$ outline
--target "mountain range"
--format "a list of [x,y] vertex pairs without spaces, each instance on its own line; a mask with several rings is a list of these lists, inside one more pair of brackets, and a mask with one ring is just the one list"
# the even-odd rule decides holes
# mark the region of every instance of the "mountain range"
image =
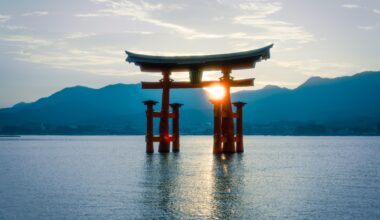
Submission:
[[[232,101],[242,101],[248,103],[244,109],[245,132],[249,134],[294,135],[378,135],[380,130],[380,72],[364,72],[353,75],[335,78],[312,77],[295,89],[290,89],[269,85],[259,90],[249,90],[232,93]],[[0,134],[145,134],[145,107],[141,102],[145,100],[152,100],[161,101],[161,90],[142,90],[140,84],[116,84],[97,89],[80,86],[66,88],[51,95],[31,103],[19,103],[9,108],[0,109]],[[176,89],[171,91],[171,101],[185,104],[181,109],[181,132],[185,134],[208,134],[212,132],[212,107],[204,90],[200,89]],[[159,111],[159,103],[154,109]]]

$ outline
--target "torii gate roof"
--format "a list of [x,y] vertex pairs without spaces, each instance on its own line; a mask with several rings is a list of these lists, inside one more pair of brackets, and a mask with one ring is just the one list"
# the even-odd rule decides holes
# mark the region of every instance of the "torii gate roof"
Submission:
[[274,46],[272,44],[265,47],[257,49],[241,52],[223,54],[188,56],[159,56],[139,54],[125,51],[128,56],[126,61],[131,63],[131,62],[140,67],[141,71],[156,72],[160,72],[163,70],[177,71],[206,70],[221,70],[227,68],[232,70],[235,69],[239,69],[254,68],[256,62],[270,58],[270,49]]

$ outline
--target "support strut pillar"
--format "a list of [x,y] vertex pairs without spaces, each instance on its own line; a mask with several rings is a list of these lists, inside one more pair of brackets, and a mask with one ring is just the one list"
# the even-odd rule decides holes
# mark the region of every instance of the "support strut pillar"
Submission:
[[173,116],[172,121],[172,144],[173,142],[172,151],[175,152],[179,152],[180,150],[180,144],[179,125],[179,117],[180,119],[179,108],[183,105],[179,103],[173,103],[169,105],[172,107]]
[[212,100],[211,103],[213,104],[214,108],[214,134],[213,153],[215,154],[219,154],[223,152],[222,143],[222,138],[221,119],[222,121],[221,113],[222,115],[221,108],[221,103],[220,101]]
[[153,136],[154,138],[153,129],[153,115],[154,111],[153,106],[157,104],[158,102],[152,100],[148,100],[143,102],[147,107],[146,114],[147,118],[147,122],[146,141],[146,153],[154,153],[154,143]]
[[243,102],[234,102],[233,104],[236,108],[236,144],[237,152],[240,153],[244,152],[243,137],[243,106],[247,104]]

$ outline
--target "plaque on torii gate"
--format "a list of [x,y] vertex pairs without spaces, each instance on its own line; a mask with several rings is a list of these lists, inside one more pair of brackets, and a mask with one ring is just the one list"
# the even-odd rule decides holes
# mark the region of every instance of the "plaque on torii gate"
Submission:
[[[234,70],[254,68],[256,63],[270,58],[270,50],[273,46],[273,44],[262,48],[248,51],[234,53],[210,55],[184,56],[159,56],[139,54],[126,51],[127,57],[126,61],[139,66],[141,71],[146,72],[161,72],[163,78],[158,82],[142,82],[142,89],[162,89],[162,96],[161,111],[156,114],[160,118],[159,129],[160,134],[158,138],[151,138],[159,142],[159,152],[170,152],[170,143],[174,138],[169,136],[169,117],[176,117],[174,114],[169,112],[170,96],[170,89],[187,88],[202,88],[211,86],[218,84],[224,87],[226,92],[226,96],[221,102],[221,130],[222,136],[220,142],[223,142],[223,153],[236,153],[235,141],[240,139],[242,142],[242,133],[240,138],[234,136],[234,118],[237,115],[233,113],[230,94],[230,87],[254,86],[254,78],[235,80],[231,76],[231,71]],[[219,80],[211,81],[202,81],[202,75],[204,71],[221,71],[222,76]],[[190,81],[186,82],[181,81],[177,82],[169,78],[172,72],[183,72],[185,71],[189,72]],[[148,107],[152,112],[152,107]],[[177,136],[179,137],[177,130]]]

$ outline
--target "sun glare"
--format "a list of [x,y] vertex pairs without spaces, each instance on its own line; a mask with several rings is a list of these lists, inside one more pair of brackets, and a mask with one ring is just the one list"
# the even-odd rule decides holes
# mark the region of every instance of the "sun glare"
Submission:
[[225,88],[223,86],[219,85],[214,85],[210,87],[206,87],[205,89],[208,95],[211,100],[220,100],[224,98],[226,93]]

